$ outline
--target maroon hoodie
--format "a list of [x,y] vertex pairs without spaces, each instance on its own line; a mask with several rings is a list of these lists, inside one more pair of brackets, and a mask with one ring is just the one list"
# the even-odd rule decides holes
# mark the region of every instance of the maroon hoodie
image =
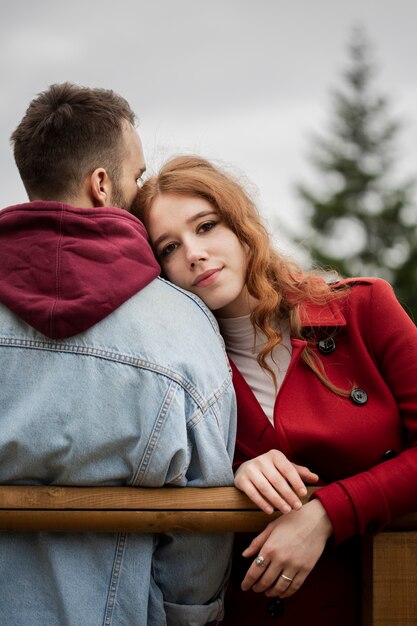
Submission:
[[117,208],[77,208],[58,202],[32,202],[10,207],[0,211],[0,301],[22,319],[48,337],[59,339],[75,335],[89,328],[104,318],[158,276],[160,269],[149,245],[144,225],[128,212]]

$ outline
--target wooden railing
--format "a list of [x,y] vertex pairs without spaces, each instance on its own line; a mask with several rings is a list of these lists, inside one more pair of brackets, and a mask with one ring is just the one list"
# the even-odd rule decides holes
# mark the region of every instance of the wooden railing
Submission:
[[0,486],[0,531],[81,531],[116,532],[213,531],[261,531],[272,518],[279,516],[278,512],[270,516],[262,512],[241,492],[233,487],[224,487],[204,489],[196,488],[166,488],[162,489],[119,487]]
[[[259,510],[243,493],[232,487],[202,489],[192,488],[173,488],[151,489],[120,487],[0,486],[0,531],[110,532],[219,531],[259,531],[279,513],[268,515]],[[363,609],[362,626],[417,626],[417,512],[399,518],[376,537],[363,539]],[[315,488],[310,487],[306,502]]]

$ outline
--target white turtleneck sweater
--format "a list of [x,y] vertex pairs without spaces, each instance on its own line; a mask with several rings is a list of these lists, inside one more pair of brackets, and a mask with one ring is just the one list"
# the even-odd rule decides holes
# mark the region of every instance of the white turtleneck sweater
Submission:
[[[274,426],[274,409],[276,394],[273,381],[269,373],[260,366],[257,361],[257,356],[262,348],[266,345],[267,341],[265,334],[258,330],[256,332],[250,321],[250,314],[242,317],[222,319],[217,320],[226,345],[227,352],[249,385],[269,420]],[[275,374],[279,388],[288,368],[291,358],[292,348],[290,340],[288,321],[281,327],[282,341],[266,358],[266,362]]]

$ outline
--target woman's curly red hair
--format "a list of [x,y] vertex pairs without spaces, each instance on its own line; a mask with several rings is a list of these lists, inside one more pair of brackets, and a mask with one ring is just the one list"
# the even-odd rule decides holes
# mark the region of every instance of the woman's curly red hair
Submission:
[[[135,213],[146,225],[149,212],[156,197],[165,194],[203,198],[213,206],[222,220],[236,235],[241,243],[247,247],[249,256],[246,281],[248,292],[258,301],[251,314],[252,324],[266,335],[267,343],[258,355],[258,363],[271,374],[276,386],[276,378],[264,359],[283,340],[279,330],[279,320],[288,319],[293,337],[302,339],[301,308],[307,303],[323,304],[334,298],[341,298],[346,290],[333,290],[323,277],[314,272],[304,272],[296,261],[279,254],[274,248],[256,206],[244,188],[236,178],[203,158],[191,155],[176,157],[168,161],[157,174],[146,181],[140,192]],[[326,376],[322,362],[307,343],[302,358],[328,388],[338,394],[347,395],[346,391],[332,384]]]

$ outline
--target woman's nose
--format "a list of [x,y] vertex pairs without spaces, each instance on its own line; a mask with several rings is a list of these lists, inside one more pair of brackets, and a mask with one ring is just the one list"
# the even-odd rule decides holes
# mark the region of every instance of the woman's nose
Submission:
[[199,244],[188,244],[186,252],[187,260],[191,267],[195,267],[195,265],[200,261],[204,261],[207,257],[206,253]]

